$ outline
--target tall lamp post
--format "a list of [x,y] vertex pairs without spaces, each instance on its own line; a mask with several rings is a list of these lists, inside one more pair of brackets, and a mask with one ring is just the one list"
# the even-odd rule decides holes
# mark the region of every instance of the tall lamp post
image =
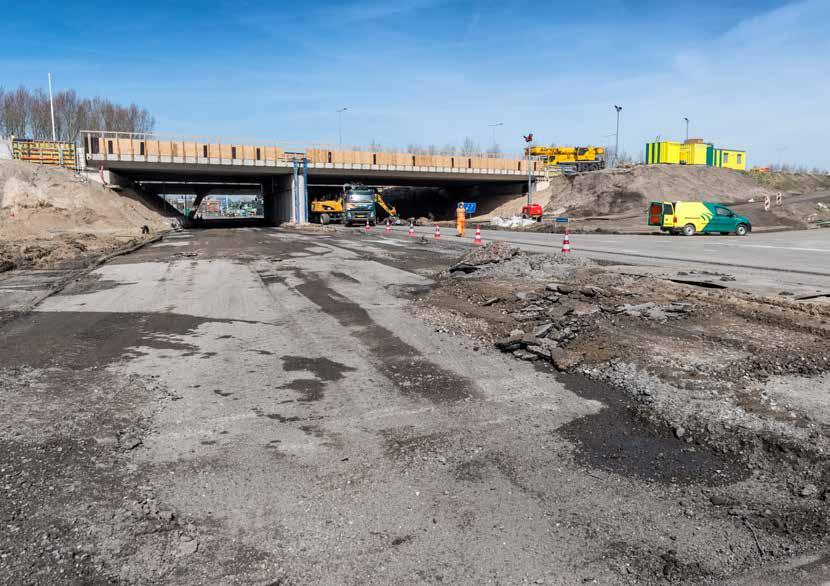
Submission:
[[50,105],[51,122],[52,132],[52,140],[54,143],[57,139],[56,134],[55,119],[53,98],[52,89],[52,80],[51,73],[48,73],[48,82]]
[[690,140],[689,139],[689,119],[688,117],[684,117],[684,118],[686,125],[686,141]]
[[621,106],[615,105],[614,107],[616,111],[616,123],[615,144],[614,163],[615,168],[619,157],[619,134],[620,118]]
[[347,106],[337,110],[338,116],[338,150],[342,150],[342,113],[348,110]]
[[503,126],[504,122],[500,122],[498,123],[488,125],[490,126],[492,130],[492,144],[494,148],[495,148],[497,144],[496,141],[496,128],[500,126]]

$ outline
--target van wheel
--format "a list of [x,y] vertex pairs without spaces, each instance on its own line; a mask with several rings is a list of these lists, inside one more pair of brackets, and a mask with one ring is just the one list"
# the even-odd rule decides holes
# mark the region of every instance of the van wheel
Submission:
[[747,226],[743,224],[739,224],[736,228],[735,233],[739,236],[746,236],[748,232]]
[[688,224],[683,227],[682,231],[685,236],[692,236],[694,235],[696,231],[695,226],[691,224]]

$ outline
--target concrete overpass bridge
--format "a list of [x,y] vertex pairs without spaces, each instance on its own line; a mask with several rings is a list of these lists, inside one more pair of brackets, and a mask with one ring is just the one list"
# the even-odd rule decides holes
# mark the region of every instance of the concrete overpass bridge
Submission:
[[102,172],[106,181],[113,184],[138,183],[158,192],[160,184],[167,189],[191,189],[197,198],[194,207],[220,185],[252,187],[258,185],[264,200],[266,220],[270,223],[306,223],[308,219],[308,193],[310,184],[338,184],[353,182],[382,186],[437,187],[459,192],[459,199],[470,199],[469,194],[520,194],[527,191],[529,175],[536,181],[546,179],[543,162],[509,157],[456,155],[429,155],[361,150],[339,150],[319,146],[273,145],[253,145],[213,140],[162,138],[153,135],[96,130],[83,132],[84,161],[89,171]]

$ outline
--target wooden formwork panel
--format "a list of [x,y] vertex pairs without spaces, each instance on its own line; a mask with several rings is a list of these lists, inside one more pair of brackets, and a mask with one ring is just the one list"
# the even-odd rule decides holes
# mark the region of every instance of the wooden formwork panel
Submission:
[[153,140],[149,140],[145,142],[145,151],[148,156],[158,156],[160,152],[159,141]]
[[377,165],[397,165],[396,154],[394,153],[390,153],[380,152],[376,154]]
[[352,151],[352,163],[355,164],[370,165],[373,161],[372,153],[368,152],[356,151]]
[[332,152],[324,149],[309,149],[305,152],[309,160],[309,161],[313,163],[324,164],[332,162],[332,160],[329,155]]
[[182,151],[185,157],[195,157],[202,156],[200,150],[195,142],[184,142]]
[[159,155],[166,157],[173,157],[173,141],[159,141]]
[[[238,157],[247,160],[262,160],[262,147],[248,146],[244,146],[239,149],[237,153]],[[259,151],[259,157],[257,157],[257,151]]]
[[231,158],[232,151],[231,150],[231,145],[226,144],[218,145],[219,149],[218,150],[220,158],[229,159]]

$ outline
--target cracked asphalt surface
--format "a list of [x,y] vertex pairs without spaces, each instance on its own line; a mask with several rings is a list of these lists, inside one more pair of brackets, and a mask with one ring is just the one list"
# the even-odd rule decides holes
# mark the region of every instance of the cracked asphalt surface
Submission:
[[[588,442],[595,425],[629,425],[624,406],[616,406],[615,417],[592,418],[610,407],[599,388],[524,364],[466,337],[438,330],[413,312],[413,301],[430,288],[432,275],[455,260],[460,248],[350,234],[256,228],[185,231],[131,254],[82,276],[31,312],[7,314],[0,320],[3,348],[0,358],[0,521],[0,581],[10,584],[99,583],[245,584],[368,583],[645,583],[734,581],[752,584],[764,562],[754,530],[723,514],[711,512],[711,487],[748,481],[744,469],[714,453],[696,451],[672,437],[653,438],[633,423],[623,442],[648,447],[649,457],[683,461],[683,477],[592,465],[584,452],[607,450],[603,442]],[[764,579],[797,576],[802,583],[821,583],[827,560],[818,554],[762,574]]]

